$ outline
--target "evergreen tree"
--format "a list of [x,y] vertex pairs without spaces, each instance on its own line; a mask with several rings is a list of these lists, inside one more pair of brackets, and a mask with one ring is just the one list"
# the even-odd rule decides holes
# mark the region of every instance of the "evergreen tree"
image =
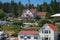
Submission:
[[42,5],[40,5],[38,4],[36,8],[37,10],[38,11],[42,12]]
[[1,1],[0,2],[0,9],[4,8],[3,7],[3,5]]
[[46,2],[44,2],[42,7],[42,11],[47,12],[47,6],[48,6]]
[[22,12],[22,5],[20,1],[18,4],[18,16],[21,16]]
[[60,14],[60,3],[59,1],[58,6],[59,8],[58,9]]
[[3,6],[3,10],[7,13],[11,12],[10,11],[10,4],[8,3],[4,3]]

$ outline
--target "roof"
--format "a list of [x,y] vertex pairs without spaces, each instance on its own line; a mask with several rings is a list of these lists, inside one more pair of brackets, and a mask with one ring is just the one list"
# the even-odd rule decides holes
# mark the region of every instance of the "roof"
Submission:
[[60,13],[56,14],[50,16],[52,17],[59,17],[60,15]]
[[58,28],[53,24],[48,23],[49,26],[52,30],[57,31],[58,31]]
[[[36,9],[35,9],[31,8],[33,9],[28,9],[32,14],[36,14],[38,16],[46,16],[47,12],[37,12]],[[31,17],[29,18],[34,18],[34,16],[31,16],[27,15],[30,17],[27,17],[23,16],[22,18],[28,18]],[[23,12],[24,13],[28,10],[26,9],[24,9]]]
[[34,35],[39,33],[36,31],[29,31],[23,30],[21,31],[17,34],[22,34],[25,35],[23,34],[28,35]]
[[32,8],[31,10],[30,8],[30,10],[33,15],[36,11],[36,10]]
[[37,12],[37,15],[40,16],[46,16],[47,12]]

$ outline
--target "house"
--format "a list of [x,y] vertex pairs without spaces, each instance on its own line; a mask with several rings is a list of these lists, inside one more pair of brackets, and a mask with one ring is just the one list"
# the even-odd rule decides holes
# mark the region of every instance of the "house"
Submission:
[[36,9],[26,9],[28,10],[24,9],[21,17],[21,18],[25,19],[23,18],[28,19],[34,19],[41,18],[45,18],[45,17],[47,13],[48,12],[37,12]]
[[24,10],[22,15],[21,18],[25,19],[29,19],[28,20],[30,19],[33,20],[34,16],[31,11],[27,9],[28,10]]
[[41,40],[57,40],[58,36],[58,30],[56,26],[52,24],[48,23],[46,23],[46,25],[45,23],[39,31],[39,34],[41,38]]
[[49,23],[45,23],[47,24],[44,24],[40,30],[38,31],[40,32],[34,31],[20,31],[18,34],[18,40],[57,40],[58,36],[58,31],[57,27],[53,24]]
[[24,31],[20,31],[18,34],[18,40],[38,40],[39,39],[39,35],[37,31],[30,31],[22,30]]

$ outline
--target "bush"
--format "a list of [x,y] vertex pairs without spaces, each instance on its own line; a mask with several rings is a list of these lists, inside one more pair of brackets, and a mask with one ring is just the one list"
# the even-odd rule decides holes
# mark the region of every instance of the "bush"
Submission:
[[22,20],[21,22],[13,22],[13,25],[19,25],[19,26],[23,25],[23,24]]
[[52,22],[48,19],[42,19],[38,21],[38,26],[40,27],[46,23],[50,23]]
[[5,12],[1,9],[0,10],[0,19],[4,18],[6,16]]

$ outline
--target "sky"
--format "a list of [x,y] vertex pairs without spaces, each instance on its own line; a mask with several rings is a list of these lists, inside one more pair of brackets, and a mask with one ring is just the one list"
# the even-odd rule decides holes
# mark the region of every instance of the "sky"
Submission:
[[[43,2],[51,3],[50,2],[52,1],[50,0],[30,0],[30,3],[35,5],[36,6],[38,4],[43,4]],[[27,5],[28,1],[29,0],[13,0],[18,3],[20,1],[21,1],[21,3],[25,5],[26,3]],[[0,0],[0,1],[5,2],[11,2],[11,0]],[[57,0],[58,3],[60,0]]]

